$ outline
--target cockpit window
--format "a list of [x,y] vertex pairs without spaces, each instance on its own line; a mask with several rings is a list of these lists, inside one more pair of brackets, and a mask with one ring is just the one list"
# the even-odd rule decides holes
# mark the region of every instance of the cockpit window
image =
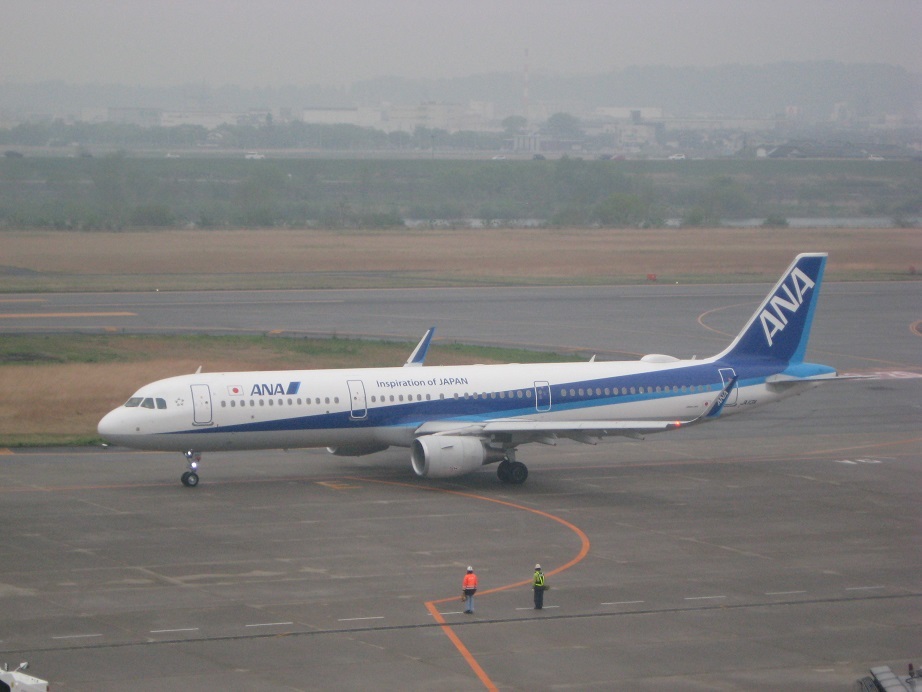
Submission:
[[150,409],[157,409],[162,410],[167,409],[167,405],[166,400],[162,398],[144,397],[132,397],[123,405],[126,407],[140,407]]

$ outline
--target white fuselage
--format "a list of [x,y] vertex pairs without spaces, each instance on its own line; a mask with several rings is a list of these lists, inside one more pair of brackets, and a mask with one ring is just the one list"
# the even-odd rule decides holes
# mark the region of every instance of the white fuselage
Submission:
[[[213,373],[178,376],[151,383],[138,390],[125,405],[109,413],[99,424],[99,432],[110,442],[143,449],[210,451],[214,450],[327,447],[374,451],[390,445],[410,446],[422,425],[429,432],[450,430],[471,422],[505,420],[549,421],[630,420],[686,421],[699,417],[711,405],[733,370],[710,361],[675,361],[661,364],[638,361],[555,364],[529,364]],[[740,378],[723,412],[723,416],[801,392],[808,384],[774,392],[763,383],[767,373],[759,373],[750,381]]]

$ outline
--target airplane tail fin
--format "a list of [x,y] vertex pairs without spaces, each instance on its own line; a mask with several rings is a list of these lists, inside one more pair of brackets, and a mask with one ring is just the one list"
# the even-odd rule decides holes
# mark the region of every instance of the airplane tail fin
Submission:
[[739,334],[727,349],[718,355],[717,359],[732,361],[759,359],[794,364],[802,363],[806,349],[827,258],[827,253],[805,253],[797,256]]

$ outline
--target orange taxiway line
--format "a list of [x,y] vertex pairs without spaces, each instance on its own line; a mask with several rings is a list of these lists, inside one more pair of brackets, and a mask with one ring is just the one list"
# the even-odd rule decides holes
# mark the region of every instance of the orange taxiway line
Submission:
[[[540,510],[506,501],[466,492],[439,488],[429,488],[401,482],[354,478],[354,480],[392,485],[445,493],[482,501],[491,502],[538,515],[561,524],[576,534],[580,538],[581,547],[576,556],[563,565],[546,573],[548,577],[558,574],[572,567],[585,558],[590,548],[590,542],[587,535],[578,527],[562,518]],[[425,606],[471,668],[487,689],[492,691],[498,689],[439,611],[436,605],[456,600],[456,596],[426,602]],[[529,579],[482,591],[481,596],[531,584]]]

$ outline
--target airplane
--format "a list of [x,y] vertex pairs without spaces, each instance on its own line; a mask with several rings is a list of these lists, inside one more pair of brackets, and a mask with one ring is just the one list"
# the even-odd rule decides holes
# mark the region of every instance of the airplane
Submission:
[[362,456],[394,446],[410,448],[411,467],[417,476],[438,479],[465,475],[495,462],[501,482],[520,485],[529,477],[526,465],[515,458],[519,447],[529,443],[555,444],[561,438],[594,445],[609,435],[642,439],[645,434],[670,431],[736,414],[796,395],[827,381],[844,380],[831,366],[803,362],[827,259],[827,253],[805,253],[797,256],[728,347],[713,357],[685,359],[654,353],[633,361],[439,366],[422,365],[435,329],[429,329],[403,367],[207,373],[175,376],[145,385],[98,423],[98,433],[107,442],[131,448],[183,452],[189,466],[180,479],[185,486],[196,487],[202,452],[326,447],[335,456]]

